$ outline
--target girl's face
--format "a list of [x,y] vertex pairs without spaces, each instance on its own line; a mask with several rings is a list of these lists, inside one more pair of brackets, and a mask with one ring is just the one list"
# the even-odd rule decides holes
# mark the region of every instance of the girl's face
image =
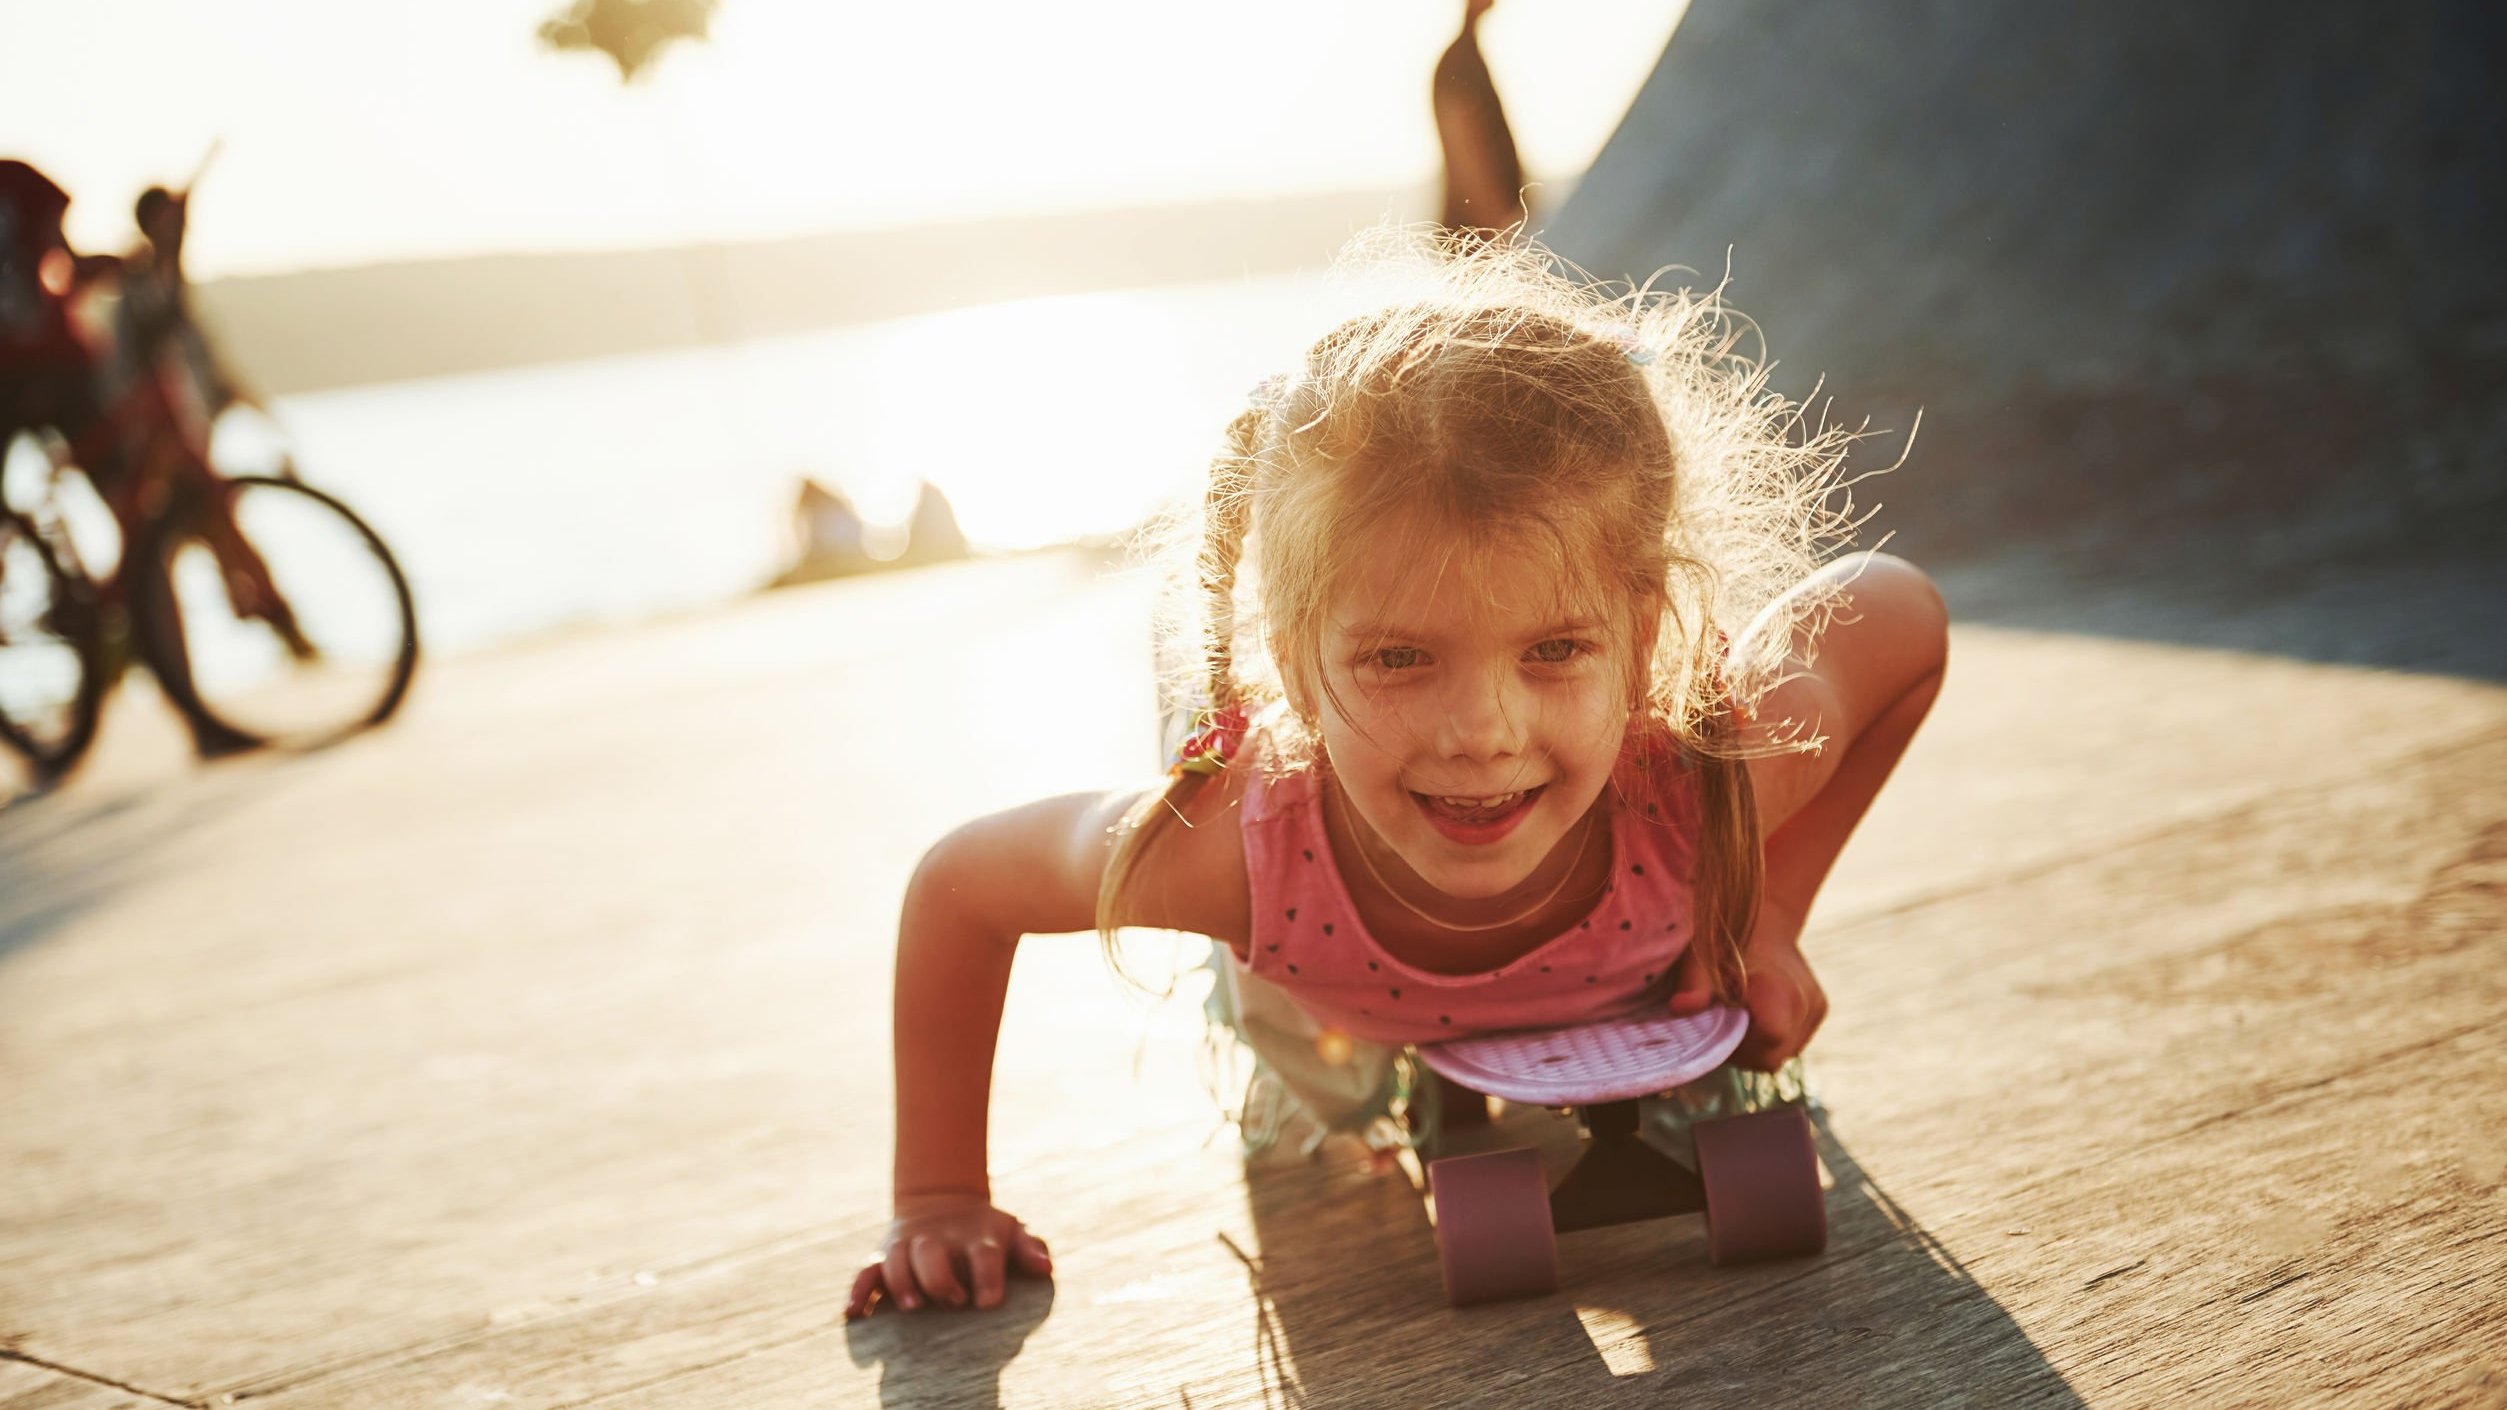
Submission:
[[1392,884],[1414,891],[1419,882],[1458,901],[1496,898],[1573,860],[1557,854],[1585,838],[1580,825],[1607,784],[1630,713],[1631,653],[1624,613],[1572,602],[1561,591],[1554,551],[1534,540],[1517,550],[1443,553],[1432,541],[1425,554],[1377,553],[1350,568],[1326,615],[1321,639],[1323,695],[1316,703],[1323,745],[1340,788],[1371,838],[1357,838]]

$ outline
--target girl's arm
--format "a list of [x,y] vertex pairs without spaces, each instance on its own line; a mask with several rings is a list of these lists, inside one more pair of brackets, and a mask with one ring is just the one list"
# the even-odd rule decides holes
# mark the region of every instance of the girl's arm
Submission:
[[[1750,761],[1765,853],[1759,921],[1748,945],[1750,1031],[1735,1061],[1771,1072],[1799,1053],[1824,1019],[1827,1000],[1799,950],[1800,933],[1818,889],[1931,707],[1946,669],[1948,615],[1930,578],[1904,560],[1881,554],[1858,554],[1829,565],[1797,592],[1841,591],[1839,610],[1824,634],[1797,638],[1785,679],[1759,702],[1759,719],[1823,742],[1817,751],[1778,754]],[[1709,1000],[1703,967],[1684,963],[1674,1009],[1693,1012]],[[1783,620],[1773,608],[1761,622]]]
[[[1046,1245],[989,1200],[987,1119],[992,1068],[1012,958],[1022,935],[1094,932],[1097,896],[1118,828],[1138,793],[1065,795],[983,818],[951,832],[925,855],[908,886],[900,926],[893,1015],[896,1096],[895,1211],[883,1255],[860,1271],[847,1315],[865,1315],[879,1293],[909,1311],[928,1304],[997,1306],[1007,1266],[1044,1277],[1052,1268]],[[1241,852],[1231,827],[1170,832],[1144,885],[1142,903],[1124,922],[1224,935],[1242,928],[1224,918],[1225,897],[1243,890]],[[1213,816],[1224,818],[1225,790],[1213,789]],[[1231,889],[1225,863],[1233,851],[1237,880]]]
[[989,1196],[986,1119],[992,1062],[1014,950],[1022,935],[1093,931],[1098,887],[1117,825],[1135,799],[1126,793],[1072,795],[1049,799],[971,822],[941,840],[924,856],[907,889],[900,923],[893,1010],[897,1119],[894,1191],[899,1202],[939,1195]]
[[1765,889],[1771,900],[1797,899],[1804,911],[1854,828],[1866,811],[1922,721],[1943,680],[1947,653],[1947,614],[1935,584],[1913,564],[1887,554],[1852,554],[1820,571],[1802,591],[1843,590],[1830,627],[1815,641],[1797,640],[1786,679],[1763,699],[1757,714],[1778,729],[1797,721],[1807,737],[1824,739],[1820,749],[1758,758],[1750,766],[1767,853]]

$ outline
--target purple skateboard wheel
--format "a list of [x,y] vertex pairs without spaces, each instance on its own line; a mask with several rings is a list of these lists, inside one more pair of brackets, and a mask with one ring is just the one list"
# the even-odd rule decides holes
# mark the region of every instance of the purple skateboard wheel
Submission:
[[1719,1006],[1685,1018],[1659,1012],[1555,1029],[1501,1033],[1422,1046],[1418,1054],[1432,1071],[1472,1089],[1511,1101],[1550,1106],[1582,1105],[1654,1095],[1713,1072],[1738,1047],[1749,1026],[1746,1010]]
[[1791,1106],[1700,1123],[1693,1132],[1699,1175],[1703,1184],[1710,1261],[1717,1266],[1815,1254],[1824,1249],[1826,1233],[1825,1207],[1809,1119],[1800,1108]]
[[1454,1307],[1554,1292],[1557,1286],[1556,1245],[1547,1184],[1537,1151],[1520,1148],[1480,1155],[1444,1158],[1429,1163],[1428,1176],[1435,1207],[1435,1231],[1448,1300]]

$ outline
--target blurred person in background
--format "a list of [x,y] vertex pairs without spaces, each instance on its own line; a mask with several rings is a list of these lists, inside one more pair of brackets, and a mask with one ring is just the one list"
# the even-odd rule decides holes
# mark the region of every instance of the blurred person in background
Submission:
[[1513,136],[1478,43],[1477,26],[1495,0],[1466,0],[1461,31],[1439,60],[1432,82],[1432,104],[1444,165],[1444,197],[1440,223],[1450,234],[1490,239],[1519,230],[1527,220],[1523,172]]
[[968,556],[969,546],[949,501],[943,492],[926,480],[921,484],[908,526],[906,561],[916,563],[957,560]]
[[[0,454],[21,435],[51,432],[56,463],[75,466],[113,515],[124,547],[149,541],[171,495],[192,493],[198,538],[215,553],[238,611],[270,620],[293,651],[304,645],[288,608],[263,571],[250,571],[223,499],[195,493],[203,479],[216,477],[205,456],[206,420],[188,420],[156,364],[156,352],[190,323],[178,263],[184,211],[180,200],[141,198],[139,210],[150,237],[147,251],[129,258],[75,253],[61,228],[70,196],[30,164],[0,159]],[[213,722],[196,706],[186,646],[175,631],[149,664],[206,758],[257,748],[258,741]],[[118,568],[135,605],[164,623],[181,617],[166,562],[154,553],[126,553]],[[113,333],[103,346],[92,345],[80,327],[80,302],[92,293],[111,300]],[[212,387],[232,387],[221,380],[199,384],[204,407],[223,408]]]
[[204,446],[217,417],[236,403],[256,404],[214,354],[194,315],[181,257],[187,228],[189,194],[151,185],[137,200],[133,211],[142,239],[121,261],[121,336],[136,363],[166,379],[169,398],[193,439]]
[[791,513],[792,550],[790,563],[774,581],[774,585],[788,585],[865,571],[877,565],[869,553],[867,524],[847,496],[806,475],[800,481]]
[[0,158],[0,457],[20,435],[50,428],[73,440],[101,420],[95,354],[79,335],[72,318],[72,299],[88,281],[120,267],[112,256],[80,256],[70,249],[61,226],[71,197],[30,163]]

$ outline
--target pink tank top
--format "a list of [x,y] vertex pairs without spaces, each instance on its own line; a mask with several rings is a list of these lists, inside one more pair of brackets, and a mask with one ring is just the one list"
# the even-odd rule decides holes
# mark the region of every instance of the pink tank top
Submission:
[[1449,976],[1416,969],[1386,952],[1361,923],[1327,841],[1319,776],[1310,768],[1268,778],[1257,768],[1245,787],[1241,825],[1253,912],[1246,970],[1278,987],[1324,1026],[1376,1043],[1416,1044],[1505,1029],[1554,1026],[1612,1016],[1668,998],[1671,966],[1691,938],[1696,819],[1694,789],[1681,791],[1680,815],[1660,824],[1615,809],[1610,822],[1611,882],[1585,919],[1521,957],[1493,971]]

